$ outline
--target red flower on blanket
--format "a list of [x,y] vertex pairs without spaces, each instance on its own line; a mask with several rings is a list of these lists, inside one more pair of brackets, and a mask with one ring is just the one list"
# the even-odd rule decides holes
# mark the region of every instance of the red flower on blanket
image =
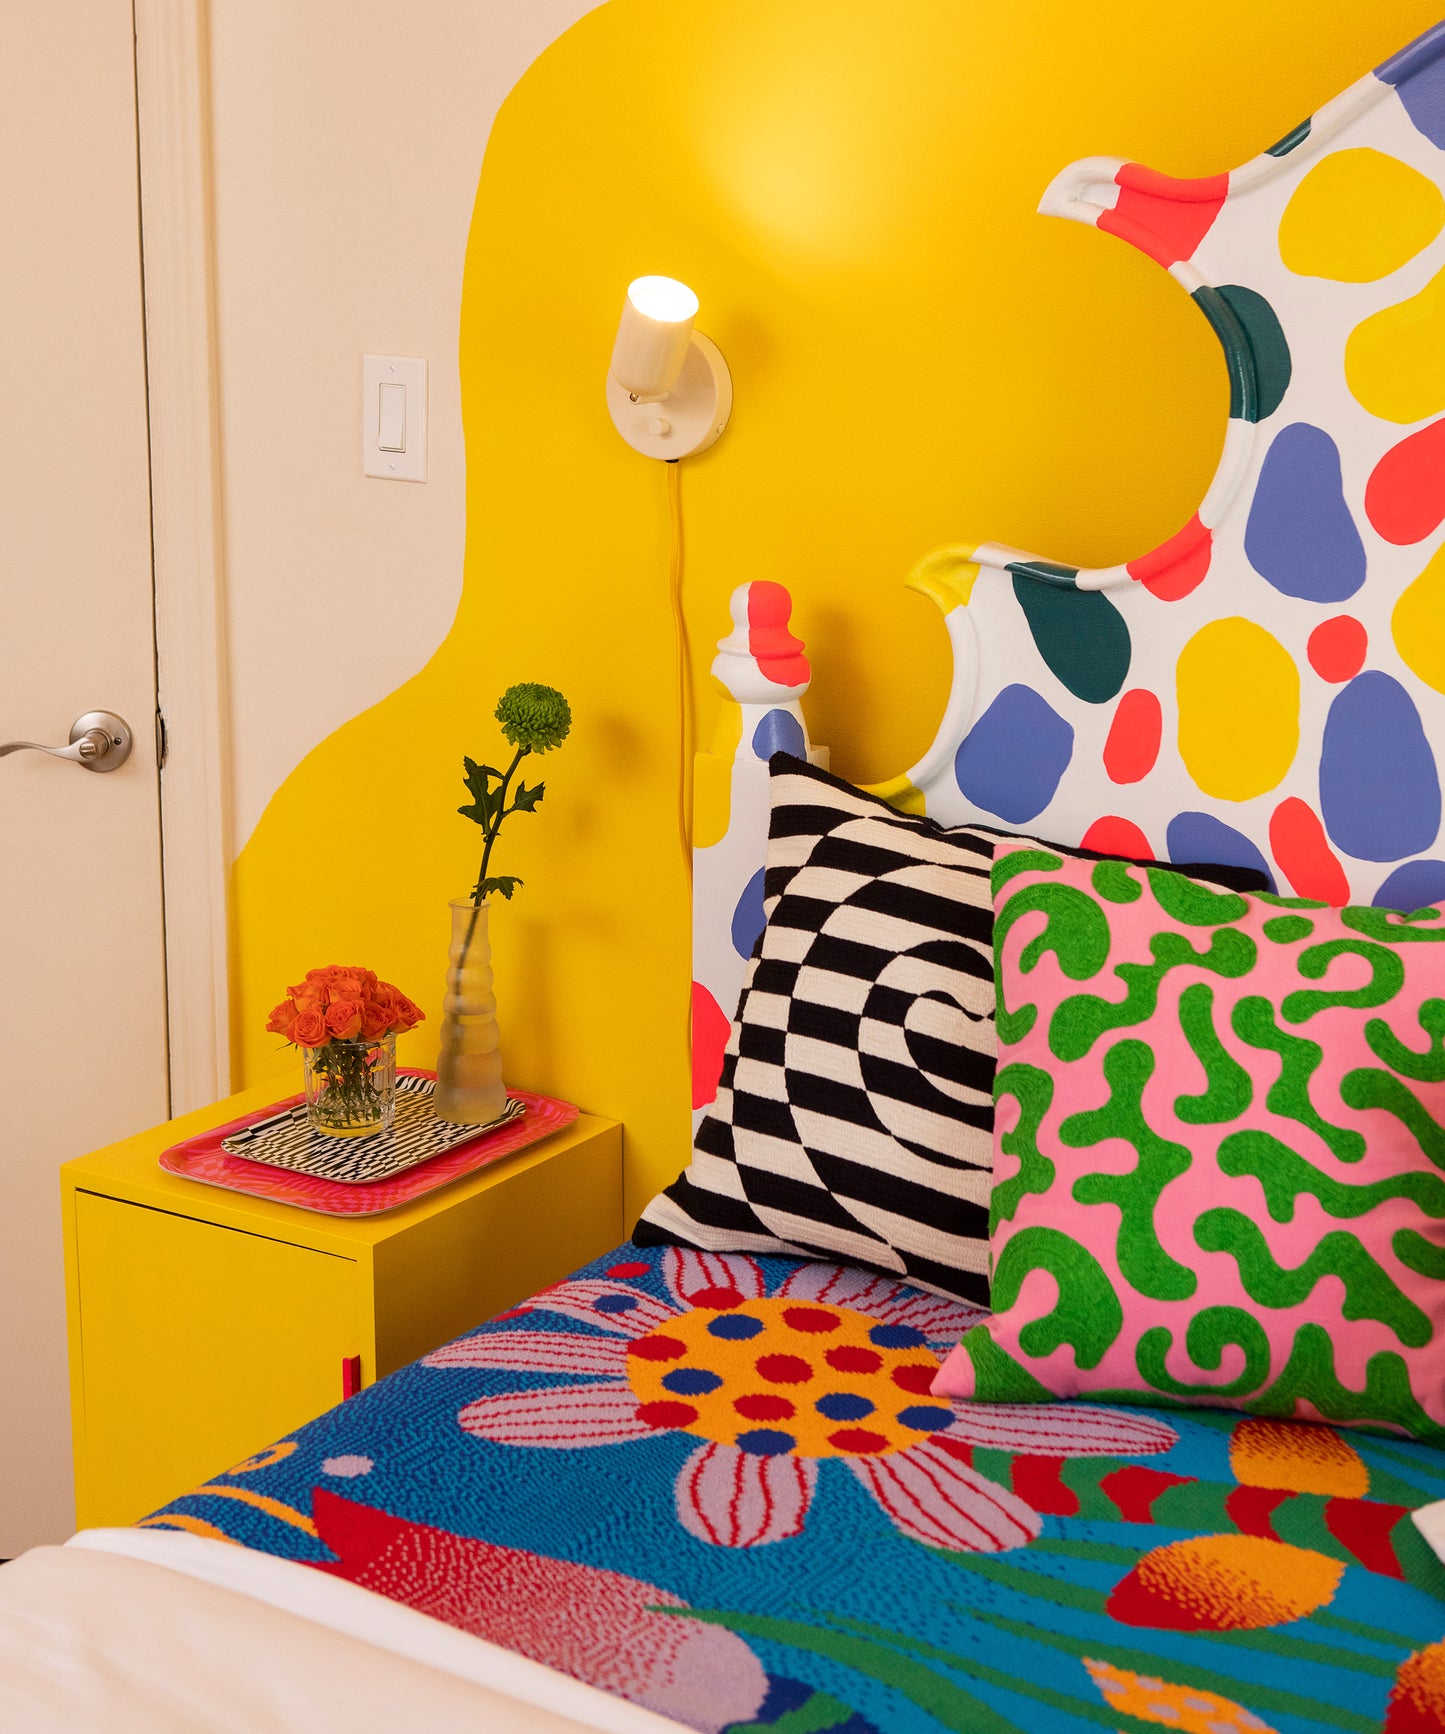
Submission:
[[615,1266],[607,1278],[572,1279],[540,1294],[515,1316],[549,1312],[588,1326],[586,1332],[513,1328],[465,1337],[425,1358],[431,1368],[471,1367],[577,1375],[597,1382],[482,1396],[459,1411],[460,1426],[477,1437],[511,1447],[569,1449],[614,1446],[676,1430],[699,1440],[677,1475],[678,1519],[699,1541],[738,1548],[778,1541],[800,1534],[817,1487],[820,1463],[834,1458],[851,1472],[903,1534],[934,1547],[990,1553],[1024,1545],[1040,1533],[1041,1520],[1031,1506],[972,1467],[974,1446],[1052,1457],[1167,1451],[1178,1439],[1172,1428],[1148,1416],[1080,1405],[956,1405],[930,1395],[941,1357],[981,1315],[978,1309],[831,1263],[801,1265],[769,1296],[762,1269],[752,1258],[667,1249],[661,1268],[671,1299],[660,1298],[627,1280],[652,1269],[643,1263]]

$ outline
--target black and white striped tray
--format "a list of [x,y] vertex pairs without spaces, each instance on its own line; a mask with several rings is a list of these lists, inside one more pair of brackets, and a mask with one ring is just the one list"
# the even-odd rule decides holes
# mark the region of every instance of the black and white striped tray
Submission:
[[526,1111],[524,1102],[510,1097],[503,1113],[487,1126],[459,1125],[437,1119],[432,1112],[433,1079],[403,1075],[398,1078],[394,1123],[389,1132],[344,1139],[311,1130],[305,1102],[223,1139],[221,1147],[227,1154],[320,1179],[349,1184],[365,1184],[389,1179],[486,1132],[515,1120]]

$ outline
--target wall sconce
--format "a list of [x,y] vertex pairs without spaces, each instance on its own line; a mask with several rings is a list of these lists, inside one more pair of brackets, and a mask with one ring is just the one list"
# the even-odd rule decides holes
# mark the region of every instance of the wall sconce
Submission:
[[693,328],[699,300],[686,285],[664,276],[643,276],[629,285],[608,372],[607,399],[613,422],[626,442],[643,455],[672,461],[704,451],[716,441],[727,424],[732,405],[732,383],[728,368],[717,346]]

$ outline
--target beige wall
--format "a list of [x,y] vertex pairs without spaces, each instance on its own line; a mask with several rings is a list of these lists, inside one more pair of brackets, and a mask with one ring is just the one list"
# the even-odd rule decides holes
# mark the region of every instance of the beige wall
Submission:
[[[418,671],[444,637],[460,596],[464,533],[464,470],[457,358],[463,262],[483,152],[497,107],[533,59],[597,0],[436,0],[400,7],[392,0],[350,0],[345,6],[293,0],[212,0],[211,21],[217,294],[235,848],[241,848],[278,784],[319,740]],[[364,478],[360,466],[360,356],[366,351],[426,356],[430,364],[430,479],[423,486]]]

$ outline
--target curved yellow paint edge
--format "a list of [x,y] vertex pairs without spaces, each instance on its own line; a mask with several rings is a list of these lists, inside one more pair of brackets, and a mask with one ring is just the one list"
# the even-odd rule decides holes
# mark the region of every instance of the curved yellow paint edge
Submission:
[[[1212,339],[1183,296],[1103,255],[1080,270],[1080,237],[1032,213],[1058,166],[1100,149],[1096,91],[1116,91],[1140,157],[1170,163],[1237,161],[1430,21],[1429,8],[1392,1],[1346,31],[1321,28],[1272,55],[1274,21],[1246,0],[1159,15],[1142,0],[1100,0],[1081,33],[1073,0],[1039,0],[1022,35],[1009,9],[873,0],[608,0],[546,51],[503,106],[489,143],[466,255],[459,356],[467,453],[467,546],[462,598],[448,637],[421,673],[314,749],[279,789],[237,862],[232,886],[237,1081],[296,1075],[295,1055],[263,1032],[267,1011],[300,970],[331,961],[364,961],[420,1001],[430,1020],[402,1042],[406,1062],[433,1058],[450,899],[476,874],[476,829],[459,818],[461,755],[496,751],[495,697],[512,680],[541,679],[567,692],[577,721],[571,741],[544,763],[547,796],[537,817],[512,821],[497,865],[526,882],[492,927],[508,1075],[624,1121],[630,1211],[675,1174],[688,1155],[688,896],[675,836],[676,742],[663,471],[623,446],[604,411],[603,376],[625,283],[644,270],[689,280],[735,377],[736,411],[724,440],[685,469],[686,612],[699,694],[734,584],[763,576],[788,584],[815,667],[809,723],[842,774],[867,781],[919,760],[948,695],[947,643],[896,585],[916,553],[970,528],[1101,563],[1164,539],[1203,493],[1212,472],[1223,384]],[[1046,425],[1049,450],[1107,455],[1108,474],[1129,479],[1109,505],[1076,464],[1052,487],[1029,442]],[[1237,89],[1239,43],[1252,41],[1272,66],[1271,79]],[[1060,372],[1060,344],[1076,355],[1103,334],[1107,363]],[[345,686],[318,644],[316,679]],[[392,608],[404,610],[413,574],[398,572]],[[646,124],[618,91],[647,90]]]

